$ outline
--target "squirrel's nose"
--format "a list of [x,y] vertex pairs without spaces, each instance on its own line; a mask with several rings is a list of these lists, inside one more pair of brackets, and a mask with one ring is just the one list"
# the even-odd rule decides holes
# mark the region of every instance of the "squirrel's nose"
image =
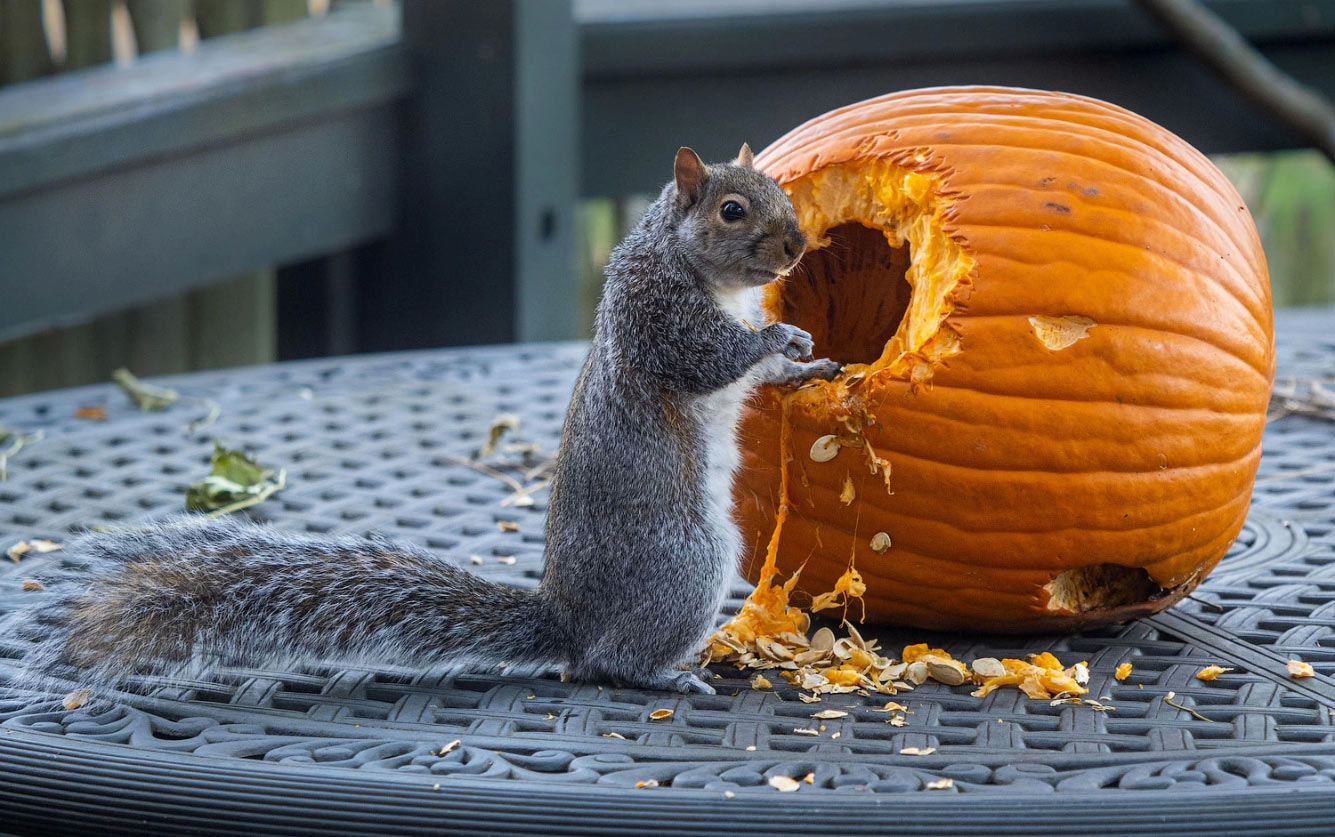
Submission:
[[805,238],[800,232],[794,231],[785,235],[783,246],[785,255],[792,261],[802,254],[805,248]]

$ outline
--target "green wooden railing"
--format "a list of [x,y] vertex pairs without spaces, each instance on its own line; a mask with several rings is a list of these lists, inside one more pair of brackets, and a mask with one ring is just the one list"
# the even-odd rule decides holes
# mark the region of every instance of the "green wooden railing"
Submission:
[[[811,0],[659,3],[641,0],[0,0],[0,395],[99,379],[123,363],[145,374],[310,355],[575,336],[586,330],[606,254],[633,218],[639,197],[657,190],[677,145],[690,144],[714,160],[731,155],[742,139],[760,148],[791,126],[832,107],[895,88],[977,82],[1064,89],[1098,96],[1142,112],[1214,155],[1293,148],[1297,137],[1247,105],[1193,62],[1127,0],[964,0],[859,2]],[[1254,210],[1268,250],[1280,305],[1332,302],[1335,171],[1321,158],[1302,154],[1277,158],[1219,157]],[[1335,97],[1335,0],[1204,0],[1285,71]]]

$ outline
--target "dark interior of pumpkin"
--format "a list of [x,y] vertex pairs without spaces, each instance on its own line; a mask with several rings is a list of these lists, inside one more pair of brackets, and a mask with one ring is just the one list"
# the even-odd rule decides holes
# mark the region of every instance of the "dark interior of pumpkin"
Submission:
[[824,248],[808,253],[782,286],[783,320],[812,333],[816,357],[828,357],[842,363],[872,363],[881,356],[884,346],[895,333],[907,309],[912,289],[905,277],[910,261],[909,247],[891,248],[881,230],[856,223],[846,223],[825,232],[831,242]]

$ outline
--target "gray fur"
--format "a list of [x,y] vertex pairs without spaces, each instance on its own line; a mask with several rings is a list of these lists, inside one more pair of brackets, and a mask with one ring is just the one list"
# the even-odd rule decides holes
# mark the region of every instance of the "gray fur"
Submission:
[[[575,678],[655,689],[713,692],[695,673],[677,669],[705,639],[740,556],[739,534],[731,516],[730,486],[737,459],[736,423],[743,400],[757,381],[794,382],[839,371],[832,361],[797,362],[811,353],[810,335],[788,324],[762,325],[755,291],[793,266],[805,246],[790,202],[774,181],[752,168],[745,147],[737,163],[705,167],[688,148],[678,153],[674,178],[611,257],[591,348],[569,407],[549,503],[545,576],[536,591],[525,591],[486,581],[420,549],[379,540],[299,537],[229,520],[174,522],[143,533],[88,534],[66,550],[94,561],[94,582],[36,615],[48,634],[29,664],[35,676],[74,666],[83,685],[111,684],[142,667],[209,657],[254,662],[290,655],[371,659],[418,667],[475,663],[567,666]],[[725,221],[720,207],[740,195],[747,217]]]

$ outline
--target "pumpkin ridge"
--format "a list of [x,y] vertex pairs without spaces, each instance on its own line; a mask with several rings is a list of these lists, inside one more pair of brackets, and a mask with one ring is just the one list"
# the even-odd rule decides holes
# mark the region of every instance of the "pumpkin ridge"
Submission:
[[[1152,325],[1145,322],[1126,322],[1105,320],[1096,323],[1096,327],[1110,331],[1114,330],[1147,332],[1166,337],[1178,338],[1206,347],[1236,362],[1241,369],[1260,377],[1258,383],[1269,390],[1272,374],[1269,369],[1259,369],[1253,363],[1226,347],[1195,334],[1175,328]],[[958,315],[958,322],[962,325],[970,323],[980,323],[997,319],[1027,319],[1039,312],[1028,311],[1024,312],[1002,312],[976,315],[969,313]]]
[[[1090,533],[1105,535],[1143,534],[1165,529],[1177,528],[1194,520],[1205,520],[1228,511],[1239,502],[1240,497],[1234,497],[1219,506],[1182,517],[1160,520],[1143,525],[1119,527],[1097,527],[1080,524],[1048,529],[1016,529],[970,528],[951,521],[918,514],[889,515],[876,519],[884,521],[898,517],[906,524],[925,522],[946,528],[961,536],[993,536],[997,539],[1031,539],[1036,536],[1059,538],[1066,535],[1082,535]],[[878,555],[860,544],[857,560],[862,571],[869,572],[889,561],[897,561],[907,552],[923,559],[957,561],[959,556],[949,558],[916,552],[917,540],[906,540],[902,534],[886,554]],[[990,569],[1009,572],[1044,572],[1071,566],[1069,559],[1062,559],[1062,564],[1047,565],[1032,563],[1019,567],[1008,566],[1011,559],[1003,548],[992,552],[998,563],[989,563],[977,554],[968,555],[970,569]],[[852,530],[841,526],[831,518],[808,515],[809,520],[820,523],[827,536],[857,539]],[[1185,542],[1184,552],[1210,543],[1218,535],[1211,533],[1202,536],[1207,539],[1193,543]],[[1164,560],[1160,556],[1146,560],[1145,566]],[[1143,566],[1129,559],[1126,566]],[[899,528],[892,525],[884,531]]]
[[[1008,143],[998,138],[996,142],[989,141],[986,146],[980,144],[952,142],[948,139],[935,140],[932,147],[966,148],[971,147],[994,147],[1068,154],[1110,165],[1130,175],[1154,183],[1171,192],[1187,207],[1199,212],[1201,208],[1178,191],[1144,174],[1126,168],[1104,157],[1096,157],[1072,151]],[[1165,153],[1165,149],[1136,137],[1126,137],[1106,128],[1075,122],[1099,133],[1088,135],[1071,133],[1091,140],[1099,146],[1118,149],[1133,157],[1142,156],[1146,150]],[[952,121],[948,128],[969,127],[993,133],[1001,126],[1012,128],[1019,133],[1030,134],[1046,120],[1040,117],[1010,113],[979,113],[970,111],[966,114],[1012,121],[988,122],[972,125],[966,122]],[[1190,172],[1200,186],[1205,186],[1230,207],[1239,205],[1242,199],[1226,178],[1196,166],[1190,167],[1183,165],[1184,170]],[[1235,252],[1244,253],[1249,249],[1236,238],[1237,233],[1246,236],[1246,224],[1233,212],[1225,212],[1218,215],[1207,215],[1229,242]],[[923,112],[923,125],[916,125],[906,118],[910,114],[897,114],[896,118],[904,128],[927,130],[935,128],[940,123],[930,118],[957,115]],[[1212,169],[1214,165],[1184,142],[1180,149],[1191,151],[1190,161],[1197,163],[1204,161]],[[849,125],[846,130],[850,137],[866,137],[866,124]],[[822,143],[830,143],[841,138],[841,130],[822,132],[819,138]],[[834,158],[823,163],[825,167],[847,161]],[[914,148],[911,152],[933,154],[931,148]],[[1135,123],[1142,128],[1152,126],[1147,120],[1140,119]],[[763,168],[770,162],[767,156],[757,162]],[[1166,154],[1180,164],[1185,162]],[[778,178],[782,184],[786,178]]]
[[[1142,116],[1113,104],[1081,94],[1059,93],[1031,89],[984,86],[943,86],[921,90],[894,92],[839,108],[822,117],[822,122],[842,122],[841,117],[884,109],[883,105],[897,101],[917,101],[917,106],[896,108],[895,121],[917,115],[928,117],[979,115],[1026,117],[1016,113],[1017,108],[979,102],[979,95],[996,94],[1011,102],[1016,100],[1043,108],[1031,118],[1054,121],[1066,125],[1090,125],[1087,119],[1095,117],[1115,122],[1119,127],[1130,127],[1137,130],[1120,132],[1105,128],[1112,133],[1155,133],[1162,145],[1147,144],[1148,148],[1162,154],[1192,172],[1226,196],[1236,195],[1236,190],[1205,156],[1189,144]],[[783,152],[788,138],[819,130],[818,137],[802,137],[798,145],[828,136],[829,125],[815,126],[810,122],[794,129],[778,139],[766,151]],[[1182,156],[1167,153],[1170,148]],[[1059,113],[1063,119],[1050,115]]]
[[[997,148],[1019,151],[1032,151],[1055,157],[1072,158],[1076,161],[1096,164],[1118,173],[1140,184],[1151,187],[1159,196],[1171,198],[1176,206],[1183,211],[1206,218],[1216,229],[1231,253],[1244,254],[1249,250],[1250,241],[1245,244],[1236,237],[1240,230],[1224,220],[1236,216],[1236,211],[1220,215],[1204,211],[1198,202],[1192,200],[1167,182],[1127,168],[1114,161],[1069,150],[1010,144],[999,141],[984,144],[975,142],[951,142],[947,140],[939,142],[938,146],[960,150]],[[1017,188],[1010,184],[982,180],[968,182],[955,188],[973,190],[979,186],[990,184],[1007,188]],[[1195,239],[1210,250],[1217,250],[1213,243]],[[1036,190],[1029,186],[1028,191],[1043,194],[1045,190]]]
[[[971,220],[966,226],[987,229],[1008,230],[1050,236],[1054,233],[1074,236],[1143,253],[1137,245],[1087,233],[1079,230],[1055,228],[1041,232],[1029,227],[1012,224],[985,222]],[[1161,251],[1148,253],[1150,257],[1164,259],[1179,268],[1194,275],[1212,275],[1203,274],[1188,264]],[[1269,332],[1248,305],[1243,307],[1251,317],[1253,324],[1257,325],[1264,334]]]
[[[969,197],[984,194],[989,190],[1024,193],[1039,199],[1049,197],[1069,203],[1072,213],[1078,209],[1083,213],[1096,215],[1105,214],[1126,218],[1151,225],[1157,230],[1183,236],[1188,240],[1217,257],[1221,248],[1238,253],[1238,247],[1233,241],[1213,242],[1185,234],[1163,218],[1129,209],[1088,201],[1069,193],[1054,192],[1043,188],[995,181],[981,181],[968,184]],[[1253,290],[1243,282],[1236,287],[1229,287],[1230,292]],[[1171,193],[1181,200],[1182,207],[1195,209],[1177,194]],[[1219,228],[1219,234],[1227,239],[1229,231]],[[1236,277],[1241,278],[1236,267],[1229,262]],[[1226,243],[1226,248],[1217,247],[1218,243]],[[1061,221],[1059,217],[1052,221]]]

